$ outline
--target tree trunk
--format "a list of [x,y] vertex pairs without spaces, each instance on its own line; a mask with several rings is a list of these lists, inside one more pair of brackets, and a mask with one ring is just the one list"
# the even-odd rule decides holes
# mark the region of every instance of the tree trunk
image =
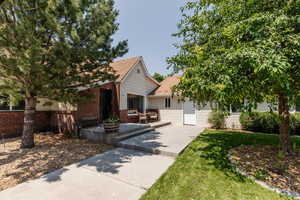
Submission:
[[279,100],[278,102],[280,122],[280,139],[281,151],[286,155],[290,153],[291,153],[291,149],[290,132],[290,116],[288,102],[288,97],[285,96],[281,94],[278,99]]
[[34,123],[35,121],[36,101],[37,103],[36,98],[32,97],[29,97],[25,99],[25,103],[24,122],[22,139],[21,148],[33,148],[35,144],[34,143],[34,130],[35,128]]

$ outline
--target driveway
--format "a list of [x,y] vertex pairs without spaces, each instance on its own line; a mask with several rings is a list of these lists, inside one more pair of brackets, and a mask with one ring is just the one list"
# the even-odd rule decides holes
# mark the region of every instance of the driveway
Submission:
[[[204,130],[200,127],[186,127],[168,126],[163,128],[157,129],[157,131],[123,141],[124,146],[128,145],[131,149],[121,148],[117,148],[112,150],[66,167],[48,174],[38,179],[20,184],[15,187],[0,192],[0,200],[37,200],[41,199],[46,200],[97,200],[101,199],[110,200],[136,200],[140,198],[156,181],[173,163],[175,159],[174,156],[179,154],[193,139]],[[146,151],[137,150],[133,150],[132,147],[144,149]],[[164,154],[162,155],[148,153],[151,151]]]

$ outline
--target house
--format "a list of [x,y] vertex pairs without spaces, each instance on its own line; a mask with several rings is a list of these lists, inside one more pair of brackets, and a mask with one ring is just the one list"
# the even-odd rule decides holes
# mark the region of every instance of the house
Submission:
[[94,99],[78,105],[77,110],[77,118],[96,118],[100,122],[112,115],[116,115],[120,117],[121,122],[138,122],[138,113],[132,111],[137,111],[140,113],[144,113],[149,106],[148,103],[148,94],[161,85],[151,77],[147,69],[142,57],[134,57],[112,63],[111,66],[118,77],[116,81],[112,82],[100,83],[98,87],[80,91],[81,95],[93,95]]
[[[180,76],[176,75],[166,78],[163,82],[159,83],[152,78],[148,71],[143,58],[139,56],[118,61],[110,64],[115,72],[117,79],[113,81],[99,82],[95,88],[88,88],[84,87],[78,88],[80,95],[84,96],[89,95],[93,95],[93,98],[74,107],[60,102],[53,102],[47,105],[45,104],[48,100],[42,98],[38,99],[36,118],[36,126],[37,130],[42,131],[52,129],[58,129],[61,131],[72,131],[76,122],[82,119],[93,119],[99,122],[99,123],[113,115],[118,116],[123,123],[132,122],[138,122],[139,117],[139,113],[144,113],[148,110],[158,110],[161,121],[168,121],[178,125],[194,125],[208,127],[208,122],[209,114],[212,110],[209,103],[205,106],[199,106],[188,100],[180,101],[180,96],[172,93],[172,89],[180,80]],[[0,105],[0,137],[11,137],[20,135],[22,133],[24,113],[24,102],[17,106],[7,105]],[[240,112],[233,108],[230,110],[231,114],[226,120],[226,126],[229,128],[241,128],[239,120]],[[257,111],[269,111],[268,103],[263,103],[258,105]]]
[[[147,70],[146,66],[142,57],[139,56],[111,63],[111,66],[115,72],[117,79],[114,81],[108,81],[96,84],[99,86],[92,88],[78,88],[81,96],[90,95],[94,97],[87,102],[79,104],[75,107],[58,102],[50,102],[53,104],[45,105],[48,100],[43,98],[38,99],[36,118],[36,127],[38,130],[57,129],[57,128],[62,129],[72,130],[76,121],[89,118],[94,119],[101,123],[105,119],[113,115],[118,115],[122,123],[131,122],[138,122],[138,112],[143,113],[149,107],[148,102],[148,94],[160,86],[158,82],[153,79]],[[22,133],[24,113],[24,103],[21,103],[21,105],[16,107],[9,105],[0,105],[0,136],[9,137],[17,136]]]

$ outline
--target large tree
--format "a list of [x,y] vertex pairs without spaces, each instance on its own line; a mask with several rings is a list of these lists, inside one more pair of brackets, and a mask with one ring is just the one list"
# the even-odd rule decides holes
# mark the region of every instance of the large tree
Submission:
[[38,97],[42,97],[63,102],[75,103],[80,100],[77,90],[78,86],[94,86],[97,82],[115,78],[109,64],[114,58],[124,55],[127,51],[127,41],[120,42],[113,46],[112,35],[118,30],[118,25],[115,21],[118,13],[114,8],[114,0],[33,0],[27,1],[11,0],[7,0],[0,6],[0,90],[2,94],[9,95],[13,101],[17,101],[21,99],[25,99],[25,110],[23,134],[21,148],[30,148],[34,146],[34,116]]
[[153,77],[156,81],[161,82],[165,79],[165,76],[156,72],[156,73],[153,74]]
[[180,52],[168,60],[175,71],[185,71],[184,75],[177,89],[184,95],[200,103],[207,101],[214,101],[222,105],[226,105],[247,100],[249,105],[255,105],[266,100],[272,99],[276,100],[281,121],[280,128],[281,150],[285,153],[291,152],[291,145],[289,131],[289,124],[290,118],[289,109],[300,90],[300,0],[282,0],[278,1],[270,0],[203,0],[189,2],[182,10],[184,14],[179,27],[179,32],[174,36],[181,37],[183,42],[178,45]]

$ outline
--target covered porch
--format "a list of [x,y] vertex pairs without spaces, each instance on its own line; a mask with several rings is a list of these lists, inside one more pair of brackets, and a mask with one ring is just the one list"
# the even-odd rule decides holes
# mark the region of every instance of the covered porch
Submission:
[[120,116],[119,107],[119,103],[118,90],[116,85],[112,82],[97,87],[84,90],[79,93],[83,97],[89,98],[89,100],[79,104],[77,108],[77,117],[78,121],[94,121],[95,125],[103,122],[103,120],[107,119],[113,116],[121,117]]

